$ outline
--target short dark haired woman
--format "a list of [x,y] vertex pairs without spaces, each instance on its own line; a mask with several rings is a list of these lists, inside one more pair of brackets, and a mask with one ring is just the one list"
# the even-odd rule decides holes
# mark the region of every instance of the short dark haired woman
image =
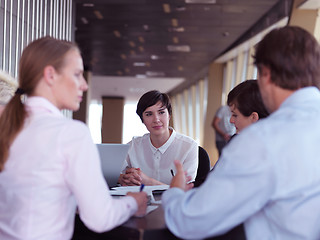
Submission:
[[142,184],[149,185],[169,184],[172,178],[172,172],[175,168],[174,163],[176,159],[180,160],[188,176],[190,176],[190,180],[194,180],[196,176],[198,163],[198,144],[192,138],[176,132],[173,128],[169,127],[169,122],[172,112],[171,103],[167,94],[154,90],[146,93],[141,97],[137,105],[137,113],[149,132],[143,136],[139,137],[134,137],[130,143],[130,147],[126,161],[119,179],[120,185],[138,185]]
[[228,97],[227,103],[231,109],[232,115],[229,121],[234,124],[236,128],[238,134],[241,130],[260,119],[267,117],[269,114],[264,105],[261,97],[257,81],[255,80],[246,80],[238,85],[229,92]]

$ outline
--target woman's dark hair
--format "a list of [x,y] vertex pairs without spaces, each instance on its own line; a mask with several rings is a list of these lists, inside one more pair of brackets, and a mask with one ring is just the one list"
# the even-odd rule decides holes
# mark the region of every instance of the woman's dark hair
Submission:
[[53,66],[58,73],[64,67],[65,57],[68,52],[72,50],[79,51],[78,47],[74,44],[70,42],[56,39],[51,37],[43,37],[32,42],[25,48],[19,62],[19,89],[6,106],[0,118],[0,173],[3,169],[6,162],[9,156],[9,150],[10,146],[17,135],[23,127],[24,121],[27,117],[27,112],[21,98],[21,94],[25,94],[27,96],[31,96],[41,79],[43,75],[44,68],[47,66]]
[[143,113],[147,108],[156,104],[160,101],[162,104],[162,106],[166,107],[170,116],[171,116],[172,112],[171,102],[169,97],[167,94],[163,93],[160,92],[156,90],[152,90],[142,95],[138,102],[136,112],[139,116],[142,122],[143,122]]
[[258,68],[259,74],[261,71],[261,66],[263,65],[270,68],[271,77],[271,81],[278,86],[284,89],[295,90],[303,87],[312,86],[320,87],[320,47],[316,39],[309,33],[305,30],[299,27],[287,26],[286,27],[275,29],[266,35],[262,41],[258,43],[254,57],[255,61],[255,64]]
[[260,119],[263,118],[267,117],[269,114],[264,105],[261,97],[258,85],[256,80],[246,80],[238,85],[230,91],[228,95],[227,104],[230,106],[235,105],[235,106],[240,112],[242,114],[247,117],[251,115],[254,111],[258,113]]

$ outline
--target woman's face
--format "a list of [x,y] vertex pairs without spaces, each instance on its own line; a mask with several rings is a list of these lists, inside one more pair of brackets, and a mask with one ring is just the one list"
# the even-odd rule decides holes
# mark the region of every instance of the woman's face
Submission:
[[168,134],[169,130],[169,124],[170,116],[166,107],[162,105],[163,104],[159,101],[154,105],[147,108],[145,110],[143,113],[143,122],[150,133],[152,135],[157,136],[165,134]]
[[87,90],[88,86],[83,76],[83,62],[79,52],[76,50],[72,50],[66,54],[64,61],[65,66],[57,73],[57,81],[55,82],[54,91],[56,99],[56,106],[60,109],[68,109],[74,111],[78,110],[80,106],[82,100],[83,92]]
[[236,105],[231,105],[230,108],[232,114],[229,122],[234,124],[236,129],[236,133],[238,133],[242,131],[245,128],[250,125],[254,122],[256,122],[255,117],[252,115],[256,113],[253,113],[249,116],[248,117],[243,115],[235,106]]

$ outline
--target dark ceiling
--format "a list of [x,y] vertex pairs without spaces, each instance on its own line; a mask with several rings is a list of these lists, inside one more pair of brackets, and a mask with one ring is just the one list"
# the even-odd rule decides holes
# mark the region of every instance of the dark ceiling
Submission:
[[[184,88],[205,75],[207,65],[231,47],[240,43],[289,14],[292,0],[194,0],[197,3],[186,3],[192,0],[76,0],[75,40],[82,51],[85,68],[91,70],[94,76],[116,76],[176,78],[183,78],[187,80],[176,89]],[[213,4],[208,2],[217,2]]]

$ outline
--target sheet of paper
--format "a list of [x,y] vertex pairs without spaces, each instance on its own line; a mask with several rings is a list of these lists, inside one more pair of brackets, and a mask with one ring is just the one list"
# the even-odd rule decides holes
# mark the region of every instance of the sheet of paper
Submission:
[[[140,186],[122,186],[120,187],[115,187],[110,190],[110,194],[114,196],[122,195],[126,195],[129,192],[139,192],[140,190]],[[143,191],[147,193],[148,196],[150,196],[151,204],[159,204],[162,202],[160,201],[155,201],[152,191],[157,190],[167,190],[169,187],[169,185],[156,185],[154,186],[145,186],[143,190]]]
[[[124,195],[128,192],[139,192],[140,190],[140,186],[123,186],[119,187],[115,187],[110,190],[110,194],[113,195]],[[167,190],[169,187],[169,185],[156,185],[154,186],[145,186],[143,190],[145,192],[149,195],[155,190]]]
[[[140,186],[122,186],[118,187],[113,187],[112,190],[121,191],[119,190],[123,191],[132,192],[136,192],[140,191]],[[169,185],[156,185],[152,186],[145,186],[143,190],[147,192],[157,190],[167,190],[169,187]]]
[[146,214],[148,214],[158,208],[160,206],[154,205],[150,205],[148,206],[147,207]]

